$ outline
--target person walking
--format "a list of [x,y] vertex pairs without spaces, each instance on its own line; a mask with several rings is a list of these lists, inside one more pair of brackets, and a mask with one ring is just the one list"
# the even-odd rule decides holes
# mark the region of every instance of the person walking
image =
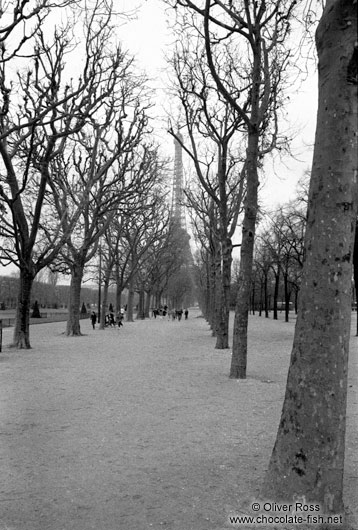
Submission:
[[91,321],[93,330],[94,328],[95,330],[95,325],[97,321],[97,316],[95,312],[93,310],[90,317]]
[[123,327],[124,313],[123,314],[121,310],[117,315],[117,319],[118,329],[120,329],[120,327]]
[[185,318],[186,321],[188,318],[188,316],[189,312],[187,308],[186,308],[184,312]]

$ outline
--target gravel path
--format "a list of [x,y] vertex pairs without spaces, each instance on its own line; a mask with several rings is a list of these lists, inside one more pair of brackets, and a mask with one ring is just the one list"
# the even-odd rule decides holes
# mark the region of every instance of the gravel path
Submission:
[[[227,516],[243,510],[257,495],[274,442],[283,399],[294,325],[257,317],[250,317],[250,349],[247,381],[229,380],[230,350],[216,350],[206,322],[192,310],[187,321],[178,322],[156,319],[126,323],[122,329],[92,330],[89,321],[81,322],[82,337],[70,338],[63,336],[64,323],[43,324],[31,327],[32,351],[11,351],[5,347],[0,355],[0,530],[223,530],[231,527]],[[358,497],[357,340],[352,334],[350,367],[346,464],[346,503],[353,509]],[[2,345],[10,343],[12,330],[4,329]]]

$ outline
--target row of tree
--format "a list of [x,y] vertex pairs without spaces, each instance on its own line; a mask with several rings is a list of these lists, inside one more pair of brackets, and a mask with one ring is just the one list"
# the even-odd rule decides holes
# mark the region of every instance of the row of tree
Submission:
[[[294,214],[288,226],[279,213],[274,222],[275,236],[262,234],[256,249],[256,268],[267,268],[266,257],[283,246],[277,256],[275,272],[286,277],[286,285],[292,281],[292,262],[296,262],[296,275],[300,277],[298,314],[284,403],[276,440],[261,494],[275,501],[289,502],[299,498],[319,504],[323,513],[343,514],[343,480],[348,356],[350,335],[352,263],[358,204],[357,175],[357,2],[350,0],[327,0],[322,11],[318,2],[276,1],[166,0],[175,9],[181,37],[173,63],[175,74],[175,91],[181,103],[186,139],[172,127],[171,132],[192,159],[199,185],[188,190],[187,199],[196,212],[196,237],[200,244],[202,265],[199,280],[203,307],[214,319],[214,331],[217,335],[217,347],[227,347],[228,291],[232,252],[232,226],[236,227],[237,212],[242,212],[240,260],[230,374],[232,378],[246,378],[248,320],[255,260],[255,237],[259,213],[258,189],[265,158],[271,151],[284,149],[288,139],[280,133],[280,111],[283,107],[290,68],[297,63],[297,42],[307,37],[306,29],[319,19],[315,34],[318,59],[319,95],[315,144],[309,190],[303,249],[289,237],[281,238],[282,232],[288,234],[300,224],[300,215]],[[306,26],[293,30],[297,21],[307,22]]]
[[[117,309],[121,303],[121,293],[125,287],[129,289],[128,314],[131,320],[134,292],[156,294],[159,299],[172,276],[178,273],[183,264],[180,249],[186,242],[179,226],[172,222],[167,201],[168,186],[165,180],[167,165],[152,137],[149,114],[152,105],[146,79],[135,67],[133,58],[118,44],[115,33],[116,18],[111,3],[104,0],[85,2],[65,0],[56,3],[42,0],[39,2],[16,2],[8,5],[2,14],[0,72],[0,154],[2,161],[0,194],[1,210],[2,263],[14,263],[19,268],[20,280],[13,344],[21,348],[30,348],[29,321],[32,285],[39,272],[47,268],[71,275],[67,335],[81,334],[79,317],[81,285],[86,271],[91,264],[100,269],[104,288],[102,317],[106,312],[108,285],[112,280],[117,284]],[[179,296],[172,284],[173,298]]]
[[219,2],[193,2],[184,0],[167,2],[177,8],[176,27],[178,39],[172,63],[174,73],[173,95],[179,99],[184,136],[171,127],[170,131],[191,159],[197,179],[186,191],[187,204],[195,211],[195,235],[208,271],[210,300],[206,300],[204,310],[216,336],[216,348],[229,348],[229,335],[228,331],[233,240],[240,218],[241,234],[240,276],[235,317],[231,377],[246,378],[247,328],[254,254],[255,233],[259,210],[258,193],[259,179],[265,157],[275,150],[285,150],[288,145],[288,137],[279,134],[279,124],[285,99],[284,95],[293,56],[290,29],[297,1],[260,3],[242,2],[238,6]]
[[[45,266],[71,272],[69,335],[78,333],[79,294],[85,267],[98,254],[106,286],[114,270],[120,299],[122,263],[128,262],[127,277],[129,292],[139,290],[141,311],[145,314],[145,293],[160,293],[169,270],[157,264],[161,255],[165,264],[175,261],[179,276],[184,266],[167,241],[185,241],[179,227],[170,222],[161,181],[165,166],[150,138],[148,119],[150,103],[143,78],[133,71],[133,62],[113,39],[113,14],[104,0],[89,2],[80,22],[86,30],[78,49],[82,54],[75,77],[66,72],[66,60],[75,44],[74,22],[67,22],[48,40],[43,17],[57,6],[43,0],[31,11],[29,3],[18,1],[2,31],[0,87],[0,152],[4,167],[0,191],[3,202],[1,234],[16,244],[4,248],[5,257],[19,266],[21,284],[15,333],[17,345],[28,347],[29,294],[36,274]],[[205,274],[197,275],[210,296],[205,298],[205,310],[210,310],[218,348],[228,347],[228,321],[234,232],[241,215],[241,246],[230,377],[246,378],[248,320],[255,258],[255,238],[259,214],[259,182],[267,154],[287,148],[288,138],[280,133],[280,117],[290,70],[294,66],[297,37],[291,33],[295,20],[304,19],[304,2],[277,0],[196,0],[166,0],[177,12],[178,43],[172,62],[174,74],[173,89],[182,109],[180,128],[170,126],[170,132],[191,158],[197,179],[185,194],[194,214],[195,233]],[[262,493],[278,502],[303,497],[310,502],[318,502],[325,513],[342,513],[347,365],[350,329],[352,256],[357,214],[357,67],[357,2],[350,0],[327,0],[315,35],[319,64],[319,103],[314,156],[310,182],[301,271],[298,315],[285,399],[278,433]],[[262,234],[256,255],[275,252],[282,244],[275,273],[292,278],[292,261],[300,255],[291,237],[280,238],[298,223],[296,213],[289,229],[279,215],[275,219],[276,238]],[[68,0],[56,4],[78,13],[82,3]],[[21,64],[24,49],[29,49],[26,66]],[[14,79],[15,61],[20,61],[19,73]],[[26,25],[18,40],[13,37]],[[16,43],[12,50],[6,42]],[[310,21],[313,12],[309,1]]]
[[[287,204],[278,208],[276,212],[266,215],[259,229],[255,244],[254,257],[251,302],[251,310],[259,309],[260,313],[264,311],[267,317],[269,309],[273,308],[273,318],[277,320],[278,307],[285,309],[285,322],[289,321],[289,311],[292,304],[297,314],[298,306],[298,296],[300,287],[303,264],[304,237],[306,226],[307,203],[308,197],[308,179],[302,179],[300,183],[297,196]],[[269,293],[269,284],[274,286]]]

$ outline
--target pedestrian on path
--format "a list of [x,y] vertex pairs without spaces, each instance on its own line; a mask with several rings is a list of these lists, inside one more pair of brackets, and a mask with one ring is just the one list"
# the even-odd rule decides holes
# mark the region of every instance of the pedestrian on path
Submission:
[[117,316],[117,318],[118,328],[122,327],[123,325],[124,314],[120,311]]
[[95,329],[95,326],[97,319],[96,313],[93,310],[90,317],[93,329]]

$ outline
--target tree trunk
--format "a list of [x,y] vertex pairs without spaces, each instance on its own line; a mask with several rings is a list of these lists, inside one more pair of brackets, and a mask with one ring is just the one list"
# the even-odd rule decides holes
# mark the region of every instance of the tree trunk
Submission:
[[205,318],[210,324],[211,297],[212,295],[210,287],[210,256],[208,252],[207,254],[206,268],[205,287]]
[[116,313],[117,315],[120,311],[122,306],[122,289],[117,286],[116,293]]
[[216,340],[215,349],[223,349],[228,348],[228,311],[226,307],[224,288],[222,282],[223,278],[217,278],[216,295],[216,304],[215,311],[216,315],[215,322],[215,332]]
[[82,263],[73,263],[71,273],[71,279],[69,295],[68,314],[67,327],[66,332],[67,336],[81,336],[80,323],[80,301],[81,287],[83,275],[83,267]]
[[295,288],[295,298],[294,305],[295,315],[299,314],[298,313],[298,305],[299,289],[297,285]]
[[252,281],[251,293],[251,297],[250,302],[251,303],[250,310],[250,314],[255,315],[255,283],[256,282]]
[[265,314],[265,318],[268,318],[269,316],[268,296],[268,275],[267,271],[264,271],[264,302]]
[[225,349],[229,348],[229,318],[230,300],[231,278],[232,252],[232,244],[230,239],[228,239],[222,243],[222,257],[221,280],[221,294],[219,318],[217,329],[217,339],[215,347],[217,349]]
[[31,291],[33,283],[34,277],[33,273],[29,273],[27,269],[20,269],[20,281],[17,302],[15,325],[12,346],[21,349],[31,349],[30,340],[30,333],[29,329],[30,315]]
[[117,314],[119,313],[122,306],[122,297],[123,287],[119,270],[118,263],[115,268],[115,272],[116,292],[116,300],[115,305],[116,305],[115,309]]
[[290,293],[288,287],[288,274],[286,271],[284,274],[284,288],[285,308],[285,321],[286,323],[289,322],[289,311],[290,297]]
[[138,306],[137,319],[144,320],[145,318],[145,294],[144,289],[141,289],[139,292],[139,299]]
[[356,325],[356,336],[358,336],[358,222],[357,220],[356,227],[355,239],[354,248],[353,264],[354,266],[354,274],[355,294],[356,310],[357,314]]
[[212,331],[212,336],[216,336],[216,317],[215,313],[216,301],[216,287],[217,283],[216,276],[216,263],[215,254],[213,253],[210,257],[210,277],[209,281],[210,285],[210,291],[211,295],[210,298],[209,321],[210,327]]
[[247,154],[247,187],[244,212],[244,216],[242,228],[242,241],[241,248],[237,298],[235,312],[232,355],[230,373],[230,378],[246,379],[247,355],[247,339],[248,317],[250,298],[250,292],[252,273],[253,257],[256,222],[258,206],[258,173],[257,169],[258,147],[259,134],[255,127],[249,135]]
[[134,289],[134,278],[132,277],[129,283],[128,290],[127,312],[126,314],[127,316],[127,322],[133,322],[133,321],[134,297],[135,292]]
[[260,318],[262,316],[263,302],[263,284],[262,277],[260,277],[260,293],[259,310],[259,314]]
[[279,285],[280,277],[279,268],[276,274],[275,272],[275,278],[274,295],[273,314],[273,318],[274,320],[278,320],[278,305]]
[[343,514],[343,476],[346,416],[347,371],[350,332],[352,259],[357,210],[357,69],[354,78],[349,75],[351,62],[356,53],[355,44],[357,37],[357,4],[347,0],[330,0],[325,8],[316,33],[316,40],[319,62],[319,103],[305,242],[305,259],[299,299],[299,308],[284,403],[276,440],[263,487],[263,495],[278,502],[302,499],[307,503],[318,503],[325,514]]
[[105,328],[105,321],[108,310],[108,294],[110,278],[110,270],[108,273],[107,270],[104,279],[103,285],[102,302],[101,307],[100,324],[99,329],[104,330]]
[[145,318],[150,318],[150,310],[151,296],[152,298],[151,292],[147,291],[146,293],[145,302],[144,314]]

